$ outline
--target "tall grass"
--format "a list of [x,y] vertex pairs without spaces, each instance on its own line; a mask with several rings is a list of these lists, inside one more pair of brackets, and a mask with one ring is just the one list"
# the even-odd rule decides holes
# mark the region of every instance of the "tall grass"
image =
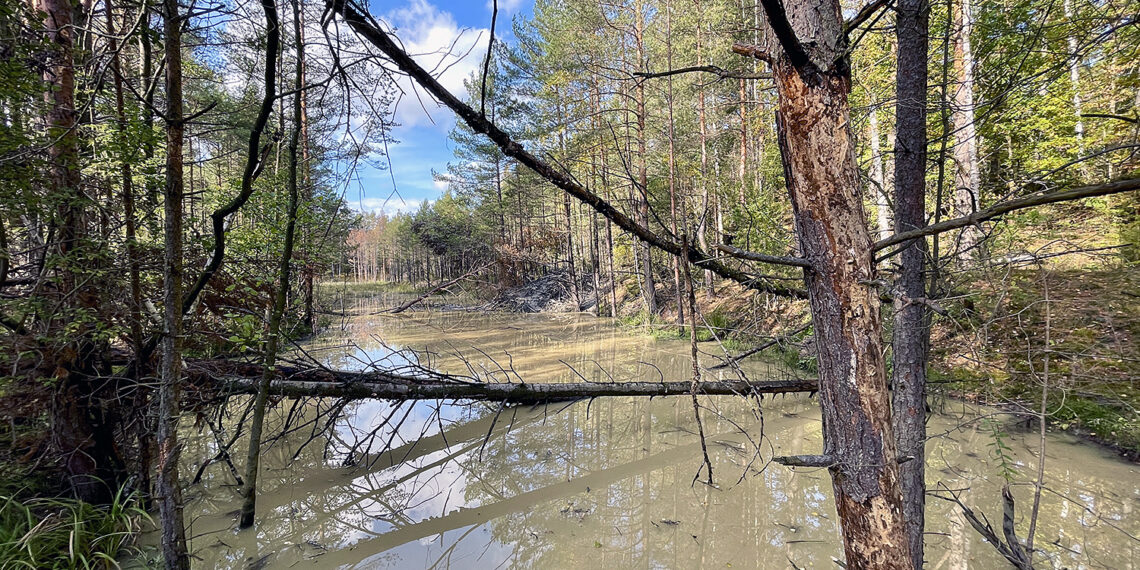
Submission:
[[0,495],[0,569],[97,569],[117,567],[116,556],[131,544],[142,520],[147,516],[132,496],[125,496],[120,490],[110,505],[98,506],[71,499],[45,498],[20,498],[18,493]]

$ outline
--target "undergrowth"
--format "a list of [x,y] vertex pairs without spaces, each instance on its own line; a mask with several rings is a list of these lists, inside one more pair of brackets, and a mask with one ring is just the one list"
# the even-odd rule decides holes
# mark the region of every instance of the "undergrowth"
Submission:
[[115,559],[131,545],[142,521],[147,516],[132,496],[124,496],[120,491],[109,506],[97,506],[72,499],[33,497],[24,497],[19,493],[5,493],[0,496],[0,569],[94,569],[119,567]]
[[21,464],[9,451],[13,449],[12,433],[0,434],[0,443],[6,451],[0,453],[0,569],[101,569],[118,567],[116,559],[131,548],[142,524],[149,517],[135,497],[121,489],[107,505],[95,505],[70,498],[57,497],[60,490],[51,480]]

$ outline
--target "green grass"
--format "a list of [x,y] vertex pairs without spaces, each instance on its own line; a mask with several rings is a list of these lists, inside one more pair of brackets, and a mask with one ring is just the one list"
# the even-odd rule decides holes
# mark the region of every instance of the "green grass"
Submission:
[[365,281],[361,282],[353,281],[322,281],[319,285],[321,294],[339,294],[343,291],[349,295],[364,295],[380,293],[416,293],[421,290],[411,283],[403,282]]
[[117,568],[116,557],[130,545],[139,529],[139,523],[147,516],[133,498],[118,494],[110,505],[100,507],[70,499],[20,497],[18,492],[0,495],[0,569],[84,569]]

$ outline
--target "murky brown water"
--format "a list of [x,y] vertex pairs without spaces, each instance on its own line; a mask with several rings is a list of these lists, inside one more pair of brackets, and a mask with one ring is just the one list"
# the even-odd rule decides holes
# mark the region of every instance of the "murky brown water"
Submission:
[[[280,403],[273,412],[278,426],[288,418],[295,431],[273,442],[263,461],[257,527],[235,532],[239,493],[229,469],[221,462],[206,468],[202,482],[186,488],[192,551],[200,568],[745,568],[836,567],[831,558],[841,556],[828,474],[818,469],[791,469],[766,462],[772,456],[821,451],[818,409],[812,400],[799,396],[756,402],[734,397],[702,397],[704,423],[715,486],[693,481],[703,463],[690,398],[609,398],[531,408],[501,408],[496,404],[466,404],[357,402],[344,410],[331,439],[312,432],[327,421],[331,402]],[[618,329],[609,320],[577,315],[480,315],[461,312],[353,318],[306,349],[332,366],[359,367],[371,360],[406,363],[392,348],[430,350],[430,365],[457,373],[477,373],[533,382],[589,380],[685,380],[690,370],[687,342],[655,340]],[[1050,437],[1037,543],[1051,558],[1038,567],[1134,568],[1140,560],[1140,470],[1097,447],[1061,435]],[[931,489],[964,490],[963,499],[999,525],[1002,470],[993,452],[996,430],[1013,457],[1020,533],[1027,529],[1036,440],[999,420],[976,421],[981,411],[950,402],[930,422],[928,483]],[[945,500],[928,499],[928,568],[1002,568],[1005,564],[990,545],[984,543]],[[187,427],[184,476],[189,477],[218,449],[211,432]],[[769,362],[747,361],[742,366],[752,380],[791,374]],[[228,411],[238,415],[244,403],[234,401]],[[244,442],[238,442],[234,455],[244,456]],[[375,430],[373,443],[359,443]]]

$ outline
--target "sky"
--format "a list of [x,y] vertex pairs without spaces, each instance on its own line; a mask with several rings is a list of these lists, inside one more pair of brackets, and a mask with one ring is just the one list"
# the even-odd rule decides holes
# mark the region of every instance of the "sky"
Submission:
[[[420,89],[418,99],[408,80],[399,84],[404,94],[396,109],[395,120],[399,125],[392,130],[392,136],[398,143],[389,146],[387,158],[379,161],[391,164],[391,171],[365,167],[358,172],[356,181],[349,186],[344,197],[353,208],[363,211],[394,213],[398,211],[415,211],[423,202],[437,199],[445,189],[444,185],[433,180],[432,170],[445,171],[448,162],[453,160],[453,147],[447,136],[457,120],[451,111],[438,105]],[[452,93],[464,99],[463,79],[481,67],[486,51],[492,14],[491,0],[371,0],[371,12],[394,28],[395,34],[420,64],[429,69],[446,69],[438,79]],[[529,14],[532,8],[531,0],[500,0],[495,41],[510,41],[511,20],[517,13]]]

